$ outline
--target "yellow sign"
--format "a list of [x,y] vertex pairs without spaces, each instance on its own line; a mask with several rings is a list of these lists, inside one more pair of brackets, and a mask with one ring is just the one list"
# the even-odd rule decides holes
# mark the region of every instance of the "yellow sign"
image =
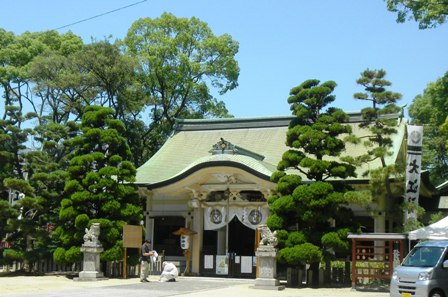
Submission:
[[142,226],[138,225],[124,225],[123,228],[123,247],[128,248],[140,248],[142,244],[142,240],[143,230]]

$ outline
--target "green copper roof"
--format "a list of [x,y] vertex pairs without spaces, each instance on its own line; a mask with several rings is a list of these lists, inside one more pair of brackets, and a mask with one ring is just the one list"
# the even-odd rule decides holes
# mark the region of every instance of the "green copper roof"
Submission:
[[[285,145],[286,135],[291,116],[278,116],[275,117],[239,118],[187,120],[177,120],[176,126],[172,134],[157,153],[137,170],[136,183],[156,187],[176,180],[198,168],[209,166],[230,166],[241,167],[267,180],[274,171],[284,152],[290,148]],[[393,115],[397,120],[398,133],[394,135],[393,155],[388,157],[388,164],[396,161],[404,141],[406,122],[397,115]],[[353,133],[359,136],[367,135],[367,131],[358,127],[360,117],[359,113],[351,113],[349,123],[352,127]],[[366,150],[363,145],[357,145],[347,144],[346,152],[353,156],[363,154]],[[228,144],[234,145],[224,149],[222,154],[217,154],[216,150],[223,140]],[[376,168],[381,165],[378,160],[359,170],[360,173],[369,168]],[[358,179],[364,179],[361,175]]]

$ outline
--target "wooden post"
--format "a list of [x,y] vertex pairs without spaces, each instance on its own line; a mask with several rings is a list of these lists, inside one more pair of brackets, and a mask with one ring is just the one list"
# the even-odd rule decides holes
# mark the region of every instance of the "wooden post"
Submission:
[[181,248],[182,246],[182,237],[187,238],[188,238],[188,242],[187,240],[185,247],[183,247],[184,251],[184,255],[186,262],[186,268],[184,272],[188,274],[190,269],[190,245],[189,241],[190,241],[192,235],[196,234],[198,233],[194,231],[187,228],[181,227],[181,228],[171,234],[181,236]]
[[184,249],[184,254],[186,262],[186,267],[185,271],[187,275],[188,274],[190,273],[190,248],[189,248],[185,250]]
[[352,283],[352,289],[356,287],[356,251],[356,239],[353,238],[352,241]]
[[123,255],[124,253],[123,264],[123,269],[122,276],[123,274],[123,279],[126,279],[127,277],[127,249],[128,248],[124,247],[124,251]]
[[[256,252],[258,248],[260,240],[261,240],[261,236],[259,231],[257,227],[255,230],[255,238],[254,251]],[[260,277],[259,276],[259,259],[257,256],[256,269],[256,278]]]
[[[400,256],[399,254],[400,263],[402,262],[405,255],[404,254],[404,240],[399,240],[399,248]],[[408,249],[409,251],[411,247],[409,245]]]

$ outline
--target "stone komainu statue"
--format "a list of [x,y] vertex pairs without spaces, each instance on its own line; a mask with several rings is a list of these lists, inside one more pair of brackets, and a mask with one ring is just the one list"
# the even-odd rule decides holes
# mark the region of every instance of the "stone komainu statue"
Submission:
[[85,243],[97,243],[99,242],[98,238],[100,233],[100,224],[98,223],[93,223],[90,228],[90,229],[85,228],[85,234],[83,237]]
[[258,229],[261,235],[261,239],[259,245],[262,246],[269,246],[274,247],[277,245],[278,241],[276,236],[277,232],[277,231],[272,232],[268,227],[266,224],[262,224],[258,226]]

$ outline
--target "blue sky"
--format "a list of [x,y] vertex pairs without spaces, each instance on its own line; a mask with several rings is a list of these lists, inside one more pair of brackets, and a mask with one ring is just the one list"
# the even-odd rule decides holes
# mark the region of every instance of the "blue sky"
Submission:
[[[215,35],[230,34],[241,46],[236,57],[240,67],[239,87],[217,98],[224,101],[231,114],[237,117],[248,117],[286,115],[291,114],[287,100],[290,89],[307,79],[334,80],[338,85],[335,91],[336,99],[333,105],[348,111],[355,111],[367,106],[366,102],[353,100],[353,93],[363,91],[355,82],[365,68],[387,70],[387,79],[393,83],[390,90],[404,94],[398,105],[409,105],[417,94],[421,94],[429,83],[444,75],[448,68],[448,23],[434,29],[420,30],[414,20],[401,24],[395,22],[396,14],[387,11],[385,0],[243,0],[214,1],[210,0],[148,0],[127,8],[60,29],[60,34],[69,30],[83,38],[85,42],[110,36],[114,39],[122,39],[133,22],[140,18],[157,18],[164,12],[169,12],[178,17],[197,17],[208,24]],[[139,0],[82,0],[72,1],[50,0],[23,0],[7,1],[2,2],[2,16],[0,20],[0,27],[17,35],[27,31],[34,32],[54,29],[139,2]]]

